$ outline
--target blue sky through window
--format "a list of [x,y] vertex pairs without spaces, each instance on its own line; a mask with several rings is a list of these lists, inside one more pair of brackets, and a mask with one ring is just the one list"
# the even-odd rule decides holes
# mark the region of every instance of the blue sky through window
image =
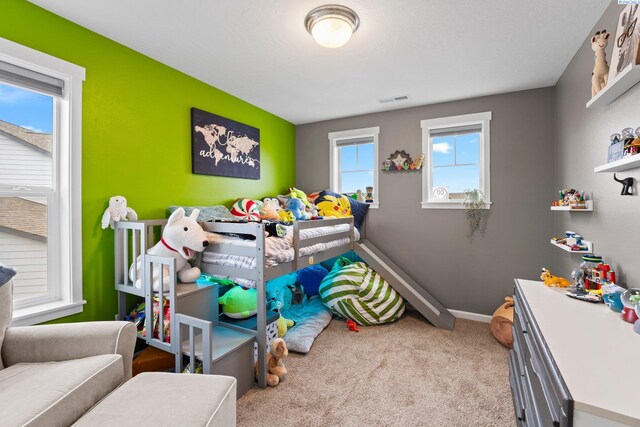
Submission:
[[0,120],[20,126],[36,132],[45,133],[52,133],[53,103],[53,97],[33,92],[23,89],[0,83]]
[[375,166],[374,147],[373,143],[366,144],[349,145],[340,147],[341,192],[350,193],[354,193],[359,189],[365,192],[367,186],[374,186],[374,170]]
[[432,188],[441,187],[447,188],[449,193],[461,193],[466,190],[477,189],[480,185],[480,169],[479,165],[480,149],[480,135],[479,132],[454,134],[432,137],[433,181]]

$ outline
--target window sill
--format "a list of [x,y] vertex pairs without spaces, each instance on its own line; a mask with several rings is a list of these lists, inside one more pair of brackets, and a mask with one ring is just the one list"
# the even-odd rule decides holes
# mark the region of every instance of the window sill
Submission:
[[375,203],[368,203],[369,207],[369,209],[378,209],[379,207],[379,203],[377,202],[373,202]]
[[[461,202],[422,202],[421,205],[422,209],[465,209],[465,205]],[[490,209],[492,202],[486,202],[484,209]]]
[[56,301],[29,307],[18,309],[14,311],[11,326],[28,326],[79,313],[83,312],[83,305],[87,303],[84,299],[80,302],[71,303],[60,301]]

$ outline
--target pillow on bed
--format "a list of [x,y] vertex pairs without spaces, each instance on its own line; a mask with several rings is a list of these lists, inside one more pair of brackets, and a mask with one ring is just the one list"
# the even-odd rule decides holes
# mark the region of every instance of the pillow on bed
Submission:
[[233,220],[234,218],[227,207],[220,205],[218,206],[170,206],[168,209],[170,216],[174,211],[180,207],[183,207],[187,216],[196,208],[200,210],[200,213],[197,220],[203,222],[217,220]]
[[[320,216],[332,216],[343,217],[351,215],[354,217],[354,226],[359,229],[360,229],[369,208],[369,204],[362,203],[350,197],[329,191],[322,191],[316,201]],[[342,207],[347,206],[348,203],[350,213],[344,214],[345,209]]]

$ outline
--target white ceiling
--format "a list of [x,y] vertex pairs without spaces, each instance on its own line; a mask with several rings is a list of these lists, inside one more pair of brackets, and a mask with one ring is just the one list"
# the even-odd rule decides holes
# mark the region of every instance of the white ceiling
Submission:
[[[319,0],[45,0],[29,1],[170,66],[297,124],[386,110],[554,85],[611,0],[340,0],[340,4],[350,7],[360,15],[361,25],[350,42],[341,49],[326,49],[317,45],[306,31],[303,22],[308,11],[326,2]],[[386,104],[379,103],[379,99],[409,94],[410,100]],[[584,70],[587,79],[591,70]]]

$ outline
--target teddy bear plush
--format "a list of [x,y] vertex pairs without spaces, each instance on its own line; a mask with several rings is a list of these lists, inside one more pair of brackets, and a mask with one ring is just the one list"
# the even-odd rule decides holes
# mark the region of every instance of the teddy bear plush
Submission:
[[[267,385],[274,387],[279,384],[281,380],[285,377],[288,372],[283,362],[288,355],[288,350],[285,341],[281,338],[274,340],[270,347],[270,351],[267,354]],[[258,373],[258,369],[256,364],[255,374],[257,379]]]
[[102,229],[106,229],[108,227],[114,228],[114,222],[121,221],[136,221],[138,218],[137,213],[131,208],[127,207],[127,201],[125,197],[118,195],[110,198],[108,207],[103,214],[101,222]]

